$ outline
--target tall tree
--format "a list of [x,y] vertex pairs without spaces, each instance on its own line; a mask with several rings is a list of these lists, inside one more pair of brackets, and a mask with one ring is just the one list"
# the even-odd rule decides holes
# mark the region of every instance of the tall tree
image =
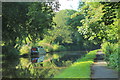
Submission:
[[[111,15],[107,15],[109,11],[113,11],[111,10],[112,8],[110,10],[108,9],[104,10],[105,7],[106,9],[105,3],[104,5],[99,2],[88,2],[88,3],[86,2],[84,6],[81,10],[84,15],[85,15],[85,19],[84,19],[81,21],[83,25],[83,26],[78,27],[80,33],[84,35],[84,39],[85,38],[89,40],[93,40],[98,43],[99,41],[100,43],[104,40],[110,41],[114,41],[117,40],[117,31],[118,31],[116,23],[118,23],[118,22],[114,16],[118,16],[116,15],[112,15],[109,13]],[[111,22],[111,21],[112,20],[116,20],[113,22]],[[111,18],[111,20],[110,19],[110,18],[109,19],[107,18],[110,17],[111,17]],[[107,20],[105,21],[104,21],[106,18]],[[110,24],[105,24],[108,23]]]
[[5,45],[7,45],[11,44],[13,46],[15,45],[16,39],[17,37],[21,39],[24,38],[24,37],[26,33],[26,25],[25,23],[27,19],[28,21],[28,18],[26,14],[28,11],[27,6],[28,8],[28,4],[20,3],[13,3],[9,2],[11,3],[2,3],[2,39],[5,43]]
[[51,27],[52,23],[52,17],[54,16],[53,7],[55,6],[51,5],[53,3],[40,3],[42,2],[36,3],[11,3],[13,2],[8,3],[4,2],[6,3],[3,3],[2,11],[3,15],[2,22],[3,20],[3,29],[2,27],[3,35],[2,33],[3,38],[2,38],[5,43],[5,45],[10,45],[15,46],[16,42],[16,39],[21,41],[26,39],[26,37],[31,37],[31,39],[35,41],[38,38],[42,39],[42,34],[43,36],[44,31]]

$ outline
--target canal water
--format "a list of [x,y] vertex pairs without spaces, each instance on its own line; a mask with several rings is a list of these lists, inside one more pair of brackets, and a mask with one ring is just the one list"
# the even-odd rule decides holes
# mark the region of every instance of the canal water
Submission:
[[22,57],[18,59],[7,60],[3,60],[2,63],[2,77],[7,78],[51,78],[58,74],[68,67],[72,64],[79,58],[80,58],[86,54],[88,52],[82,51],[66,51],[64,52],[60,52],[48,53],[44,55],[36,56],[31,56],[24,58],[26,57]]

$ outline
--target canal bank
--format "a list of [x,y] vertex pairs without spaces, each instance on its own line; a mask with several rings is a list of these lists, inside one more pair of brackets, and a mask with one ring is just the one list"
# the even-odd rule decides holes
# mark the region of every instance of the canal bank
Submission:
[[91,66],[94,62],[94,60],[96,57],[97,50],[92,50],[94,51],[91,51],[83,57],[79,59],[66,69],[62,71],[62,72],[57,74],[57,75],[54,76],[54,78],[90,78],[91,72]]

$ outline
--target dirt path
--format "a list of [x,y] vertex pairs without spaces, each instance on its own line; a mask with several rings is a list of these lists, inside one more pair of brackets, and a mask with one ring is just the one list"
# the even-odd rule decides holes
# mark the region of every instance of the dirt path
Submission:
[[96,55],[98,55],[96,59],[98,59],[96,61],[92,66],[92,75],[91,76],[92,80],[108,80],[106,79],[111,80],[119,80],[118,77],[118,72],[114,71],[116,70],[110,69],[107,67],[107,63],[103,60],[100,59],[102,59],[101,55],[103,55],[102,52],[98,52],[98,54]]

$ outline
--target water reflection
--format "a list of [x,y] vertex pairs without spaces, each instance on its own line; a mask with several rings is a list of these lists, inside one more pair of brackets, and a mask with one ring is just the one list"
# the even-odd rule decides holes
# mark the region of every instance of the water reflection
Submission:
[[31,61],[32,63],[36,63],[43,62],[45,55],[41,55],[36,57],[31,57]]
[[3,66],[4,66],[3,69],[3,77],[14,78],[50,78],[54,77],[54,75],[59,73],[62,70],[69,66],[79,58],[85,54],[85,52],[70,52],[72,53],[68,52],[59,52],[55,53],[50,53],[43,55],[38,55],[30,56],[26,58],[19,58],[19,60],[12,60],[12,63],[10,60],[6,60],[6,61]]

